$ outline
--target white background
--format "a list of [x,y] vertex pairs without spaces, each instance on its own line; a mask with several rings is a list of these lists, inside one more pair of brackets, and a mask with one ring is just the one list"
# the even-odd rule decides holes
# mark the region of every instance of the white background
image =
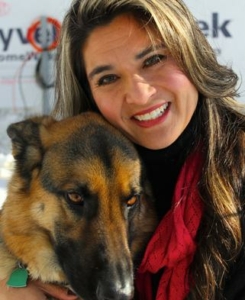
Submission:
[[[28,29],[34,22],[42,17],[50,17],[62,21],[65,12],[72,0],[0,0],[0,205],[5,197],[5,187],[11,173],[12,163],[12,158],[10,154],[10,143],[6,133],[7,126],[11,123],[19,120],[30,114],[43,112],[44,101],[48,101],[49,105],[52,105],[53,97],[53,88],[45,91],[38,85],[35,76],[35,70],[39,56],[31,44],[26,40]],[[233,1],[227,0],[184,0],[192,11],[211,44],[215,48],[220,62],[231,65],[241,78],[240,96],[239,101],[245,102],[245,84],[242,80],[245,76],[245,36],[244,32],[245,24],[244,18],[245,6],[245,0],[237,0]],[[55,55],[55,51],[50,52],[49,67],[49,71],[52,82],[53,62]],[[216,29],[216,33],[212,32]]]

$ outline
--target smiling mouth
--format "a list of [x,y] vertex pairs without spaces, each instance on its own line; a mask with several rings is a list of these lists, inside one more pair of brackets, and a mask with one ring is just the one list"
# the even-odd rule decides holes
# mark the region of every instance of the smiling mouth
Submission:
[[154,110],[149,113],[134,116],[135,119],[139,121],[147,121],[154,120],[162,116],[168,107],[169,105],[169,103],[166,103],[164,104],[156,109],[157,110]]

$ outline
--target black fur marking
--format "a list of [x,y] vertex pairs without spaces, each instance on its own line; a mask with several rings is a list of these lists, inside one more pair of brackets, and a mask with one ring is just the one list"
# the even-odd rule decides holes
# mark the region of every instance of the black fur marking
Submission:
[[12,150],[15,160],[15,164],[17,171],[22,178],[26,181],[26,188],[28,188],[30,180],[31,180],[32,172],[35,168],[41,168],[42,157],[44,152],[40,139],[39,130],[40,125],[30,120],[19,122],[20,123],[11,124],[7,129],[7,133],[12,141]]

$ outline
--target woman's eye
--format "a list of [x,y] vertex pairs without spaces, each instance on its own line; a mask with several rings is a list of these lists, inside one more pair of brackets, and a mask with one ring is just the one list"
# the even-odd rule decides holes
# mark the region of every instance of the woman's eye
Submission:
[[99,79],[97,85],[100,86],[107,85],[114,82],[118,79],[118,76],[112,74],[110,75],[106,75]]
[[84,203],[84,199],[83,199],[82,195],[78,194],[80,193],[74,192],[67,192],[66,194],[66,198],[68,201],[73,203],[74,204],[80,205]]
[[167,56],[160,54],[156,54],[158,55],[154,55],[145,60],[144,64],[144,68],[146,68],[157,64],[163,61],[166,57]]

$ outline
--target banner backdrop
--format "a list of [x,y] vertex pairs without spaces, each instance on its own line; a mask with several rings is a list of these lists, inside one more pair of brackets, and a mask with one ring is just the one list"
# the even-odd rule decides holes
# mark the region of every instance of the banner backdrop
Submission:
[[[43,101],[52,101],[53,97],[53,93],[52,84],[54,79],[53,66],[55,55],[56,40],[64,14],[71,0],[44,0],[40,1],[34,0],[26,0],[22,1],[16,0],[0,0],[0,106],[1,112],[6,111],[19,112],[24,110],[26,113],[41,112],[44,105]],[[42,48],[47,48],[46,70],[45,79],[50,88],[44,89],[37,80],[36,73],[41,55]],[[42,24],[45,19],[45,30],[43,33]]]
[[[51,105],[53,98],[53,90],[52,85],[54,76],[53,69],[53,64],[55,56],[56,36],[57,35],[65,12],[72,0],[44,0],[40,1],[34,0],[0,0],[0,113],[0,117],[7,112],[18,113],[23,110],[28,114],[36,111],[41,112]],[[245,4],[245,0],[237,0],[234,2],[227,0],[184,0],[194,14],[200,27],[214,48],[218,56],[219,62],[231,65],[239,75],[241,79],[245,77],[245,45],[244,32],[245,22],[244,18]],[[48,88],[44,88],[37,80],[35,74],[37,69],[41,51],[44,46],[43,43],[47,43],[45,47],[49,50],[46,54],[46,74],[45,78]],[[245,102],[245,84],[241,81],[240,91],[241,95],[240,101]],[[41,27],[44,17],[46,21],[46,26],[44,32]]]
[[245,9],[245,0],[235,0],[234,2],[229,0],[185,0],[185,2],[197,19],[199,26],[217,53],[218,59],[222,64],[227,64],[235,70],[240,78],[240,83],[241,85],[239,91],[241,96],[238,100],[245,103],[245,35],[244,31],[245,25],[245,19],[244,15]]

